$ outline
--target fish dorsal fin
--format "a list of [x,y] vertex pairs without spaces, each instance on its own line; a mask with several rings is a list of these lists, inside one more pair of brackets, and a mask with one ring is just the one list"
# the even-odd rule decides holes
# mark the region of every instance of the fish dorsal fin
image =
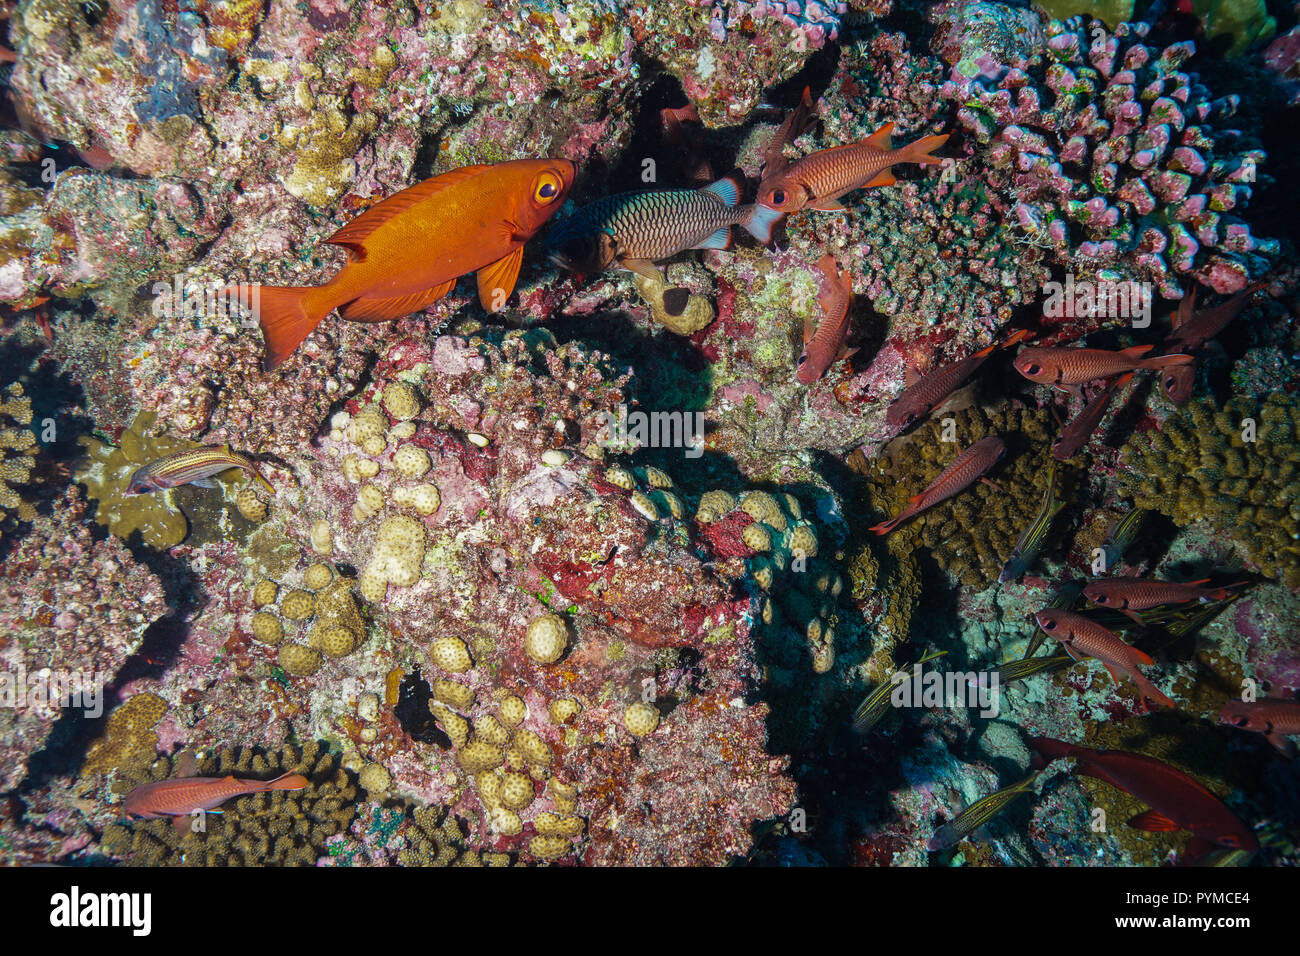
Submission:
[[1153,349],[1155,345],[1149,344],[1144,344],[1123,349],[1117,354],[1129,358],[1137,358],[1145,355]]
[[726,206],[730,207],[738,205],[743,185],[743,174],[737,169],[727,175],[705,187],[702,191],[710,193],[723,202]]
[[473,165],[451,171],[434,177],[400,191],[376,204],[345,225],[324,241],[328,243],[347,247],[356,259],[364,259],[364,242],[375,229],[419,203],[449,187],[471,178],[489,167],[482,165]]
[[520,246],[508,255],[480,269],[477,274],[479,297],[483,308],[489,312],[499,311],[513,290],[519,274],[524,248]]
[[1210,578],[1206,578],[1193,581],[1185,582],[1189,585],[1196,586],[1204,585],[1209,583],[1211,579]]
[[892,150],[892,132],[894,124],[891,120],[868,137],[863,143],[884,150]]
[[232,775],[228,775],[223,777],[221,782],[224,784],[239,784],[243,781],[237,780],[239,779]]
[[1182,827],[1166,816],[1153,809],[1149,809],[1132,817],[1127,823],[1132,828],[1148,832],[1170,832],[1182,829]]

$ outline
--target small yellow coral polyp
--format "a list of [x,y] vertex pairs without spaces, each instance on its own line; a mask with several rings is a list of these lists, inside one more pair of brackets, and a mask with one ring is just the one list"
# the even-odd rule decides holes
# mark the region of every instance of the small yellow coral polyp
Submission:
[[158,549],[168,549],[180,543],[188,535],[188,522],[176,503],[175,489],[130,496],[126,494],[131,477],[140,467],[172,453],[198,447],[193,443],[166,436],[155,437],[150,433],[156,419],[156,412],[141,411],[122,435],[119,445],[115,447],[88,436],[82,436],[78,441],[86,449],[86,458],[82,470],[76,474],[76,480],[87,487],[88,496],[97,501],[96,521],[118,537],[128,539],[137,531],[145,544]]

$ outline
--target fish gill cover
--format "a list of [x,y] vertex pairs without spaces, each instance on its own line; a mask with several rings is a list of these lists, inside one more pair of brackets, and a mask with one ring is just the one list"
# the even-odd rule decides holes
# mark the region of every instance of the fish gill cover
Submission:
[[[8,7],[0,133],[0,738],[0,862],[114,865],[1156,865],[1236,851],[1268,866],[1300,863],[1293,742],[1300,672],[1300,382],[1294,109],[1300,98],[1300,26],[1277,4],[1043,3],[895,0],[381,4],[224,0],[188,4],[27,0]],[[1172,604],[1126,610],[1089,603],[1083,583],[1098,576],[1206,583]],[[979,353],[932,407],[913,417],[887,414],[905,387]],[[623,193],[641,214],[633,229],[573,217]],[[1209,337],[1170,334],[1241,292]],[[583,257],[548,257],[548,231],[583,234]],[[824,285],[837,274],[848,286],[847,312]],[[1068,460],[1053,459],[1053,440],[1071,424]],[[819,375],[797,373],[809,341]],[[946,470],[968,448],[977,466]]]

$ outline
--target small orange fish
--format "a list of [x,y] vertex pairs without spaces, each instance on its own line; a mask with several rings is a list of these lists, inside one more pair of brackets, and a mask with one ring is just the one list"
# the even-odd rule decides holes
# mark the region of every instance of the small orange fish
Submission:
[[1135,374],[1130,372],[1110,381],[1095,394],[1082,411],[1063,428],[1053,443],[1052,454],[1057,461],[1066,461],[1078,453],[1088,442],[1107,410],[1116,392],[1130,382]]
[[901,524],[924,511],[959,493],[980,478],[1006,454],[1006,444],[997,436],[988,436],[972,444],[957,455],[954,459],[925,490],[911,498],[907,507],[895,518],[870,528],[874,534],[885,535]]
[[1148,699],[1161,706],[1175,708],[1174,701],[1157,689],[1138,669],[1139,664],[1150,666],[1155,663],[1147,654],[1128,644],[1107,628],[1075,612],[1057,608],[1046,608],[1035,615],[1036,622],[1050,636],[1059,641],[1069,655],[1077,661],[1085,657],[1095,658],[1102,663],[1115,682],[1119,683],[1117,668],[1129,676],[1135,683],[1144,702]]
[[796,379],[805,386],[817,382],[837,360],[850,358],[858,350],[843,348],[849,329],[849,307],[852,295],[852,283],[847,274],[839,272],[834,256],[826,255],[819,261],[818,267],[826,279],[817,298],[824,316],[814,333],[811,320],[805,323],[803,353],[799,356]]
[[1145,357],[1152,349],[1153,345],[1140,345],[1118,351],[1100,349],[1059,347],[1026,347],[1014,360],[1014,367],[1026,378],[1037,383],[1077,392],[1079,386],[1097,379],[1109,378],[1138,369],[1153,370],[1191,364],[1194,360],[1191,356],[1180,354]]
[[[1217,306],[1199,311],[1195,310],[1196,292],[1194,288],[1181,300],[1172,320],[1173,330],[1163,344],[1165,351],[1173,352],[1196,353],[1209,341],[1217,336],[1244,308],[1253,293],[1267,286],[1266,282],[1257,282],[1247,287],[1232,298]],[[1195,363],[1168,369],[1162,376],[1162,384],[1167,397],[1176,405],[1183,405],[1191,398],[1195,384],[1196,368]]]
[[480,302],[487,311],[499,311],[513,290],[522,260],[523,246],[561,206],[575,179],[575,165],[564,159],[546,159],[468,166],[445,173],[389,196],[334,233],[326,242],[347,248],[348,261],[330,281],[315,287],[236,286],[234,290],[242,304],[251,307],[261,321],[266,341],[265,368],[270,369],[283,362],[332,310],[339,308],[344,319],[369,322],[393,320],[424,309],[451,291],[460,276],[477,271]]
[[901,430],[908,427],[931,411],[962,385],[994,352],[1013,346],[1031,335],[1029,330],[1017,330],[1001,343],[995,343],[973,353],[965,358],[931,371],[904,389],[889,405],[886,412],[886,422],[892,429]]
[[1291,757],[1296,749],[1288,737],[1300,735],[1300,700],[1283,698],[1271,698],[1247,702],[1236,700],[1225,704],[1221,710],[1219,719],[1221,723],[1263,734],[1276,749]]
[[929,136],[894,150],[891,140],[893,125],[892,121],[863,141],[813,152],[787,166],[783,155],[778,150],[770,153],[758,194],[758,204],[788,215],[807,208],[825,211],[841,211],[845,208],[837,199],[857,188],[894,185],[895,180],[891,168],[896,164],[942,165],[945,159],[929,154],[947,142],[948,135]]
[[183,817],[200,810],[207,811],[213,810],[232,798],[273,790],[296,790],[308,787],[309,781],[305,776],[295,773],[287,773],[270,781],[240,779],[233,776],[219,777],[180,777],[142,785],[135,788],[126,796],[122,806],[125,813],[137,818]]

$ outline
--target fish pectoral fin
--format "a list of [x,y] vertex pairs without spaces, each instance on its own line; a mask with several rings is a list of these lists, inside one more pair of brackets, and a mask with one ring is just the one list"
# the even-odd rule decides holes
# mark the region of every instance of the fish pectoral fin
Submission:
[[460,168],[429,179],[400,191],[376,204],[346,224],[324,241],[328,243],[347,247],[350,253],[360,259],[365,257],[364,242],[377,228],[397,216],[407,211],[420,202],[451,186],[477,175],[488,167],[484,165],[473,165]]
[[648,281],[657,285],[665,285],[666,281],[655,264],[649,260],[630,258],[619,259],[619,264],[622,268],[632,272]]
[[456,278],[430,289],[404,296],[392,297],[362,297],[354,300],[341,308],[340,313],[344,318],[355,321],[383,321],[396,319],[422,311],[434,302],[442,298],[455,286]]
[[215,482],[210,478],[197,478],[188,483],[197,487],[207,489],[212,489],[216,487]]
[[847,212],[846,207],[835,198],[827,198],[815,200],[807,204],[807,208],[821,211],[832,212]]
[[805,347],[812,341],[815,336],[816,330],[816,321],[810,316],[806,316],[803,323],[802,342]]
[[1116,685],[1120,684],[1120,677],[1115,668],[1111,664],[1103,662],[1103,666],[1110,676],[1112,680]]
[[863,188],[882,187],[894,185],[896,181],[891,168],[887,168],[865,184]]
[[1152,808],[1133,817],[1127,821],[1129,827],[1147,832],[1170,832],[1182,829],[1180,825]]
[[860,350],[856,347],[850,348],[842,345],[836,356],[836,361],[845,360],[850,358]]
[[717,230],[705,239],[691,248],[700,249],[709,249],[724,250],[730,248],[732,239],[730,226],[726,226]]
[[503,308],[513,290],[517,280],[523,256],[523,247],[519,246],[510,254],[480,269],[477,274],[478,292],[481,305],[489,312],[496,312]]

